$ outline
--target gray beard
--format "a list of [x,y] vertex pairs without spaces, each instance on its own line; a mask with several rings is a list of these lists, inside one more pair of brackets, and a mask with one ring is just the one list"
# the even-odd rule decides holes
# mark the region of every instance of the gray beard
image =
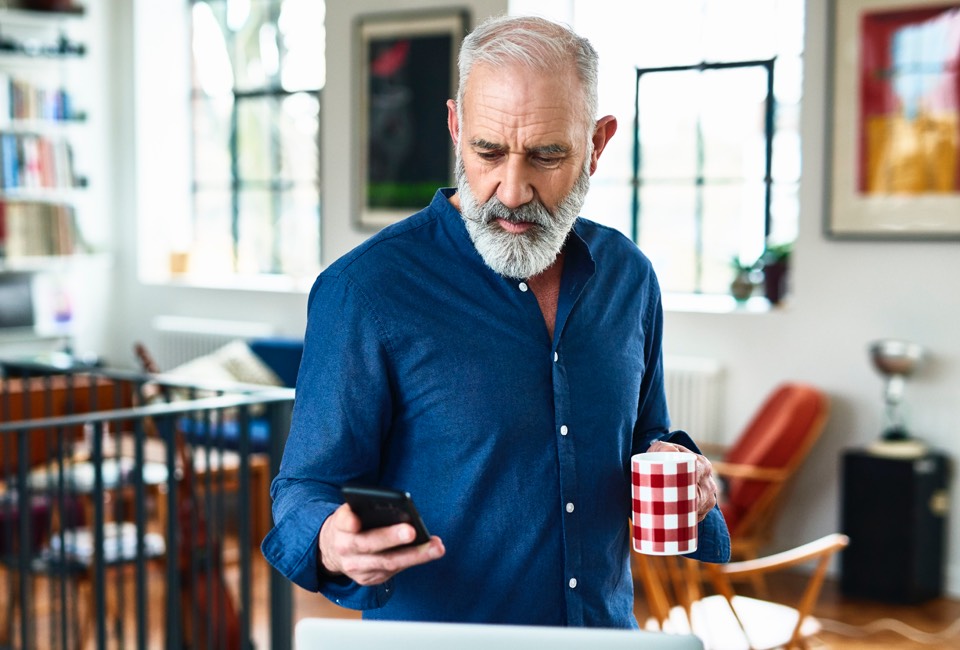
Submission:
[[[509,278],[524,279],[540,274],[553,264],[560,252],[582,208],[590,184],[589,155],[577,181],[552,214],[536,199],[515,209],[504,206],[495,195],[482,205],[478,204],[467,181],[463,161],[458,147],[456,165],[456,179],[461,211],[470,238],[484,261],[494,272]],[[513,222],[528,222],[534,225],[521,234],[506,232],[496,221],[500,218]]]

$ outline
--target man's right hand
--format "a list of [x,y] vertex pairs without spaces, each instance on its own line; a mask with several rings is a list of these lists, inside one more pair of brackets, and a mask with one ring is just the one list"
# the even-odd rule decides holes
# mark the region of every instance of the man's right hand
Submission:
[[320,529],[318,558],[324,570],[333,575],[345,575],[361,585],[366,586],[381,584],[404,569],[440,558],[446,553],[440,537],[432,536],[429,542],[416,546],[395,547],[412,542],[416,533],[411,525],[404,523],[361,531],[361,522],[347,504],[343,504],[328,517]]

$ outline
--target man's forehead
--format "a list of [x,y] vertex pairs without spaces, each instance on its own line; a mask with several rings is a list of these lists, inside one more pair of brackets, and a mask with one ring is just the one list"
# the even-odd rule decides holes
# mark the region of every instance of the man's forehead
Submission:
[[580,81],[572,66],[565,66],[550,68],[542,68],[520,63],[505,63],[497,66],[486,62],[476,64],[468,76],[464,90],[464,100],[468,101],[481,95],[516,101],[535,101],[539,98],[562,97],[566,106],[576,102],[578,97],[582,97]]
[[488,143],[503,144],[506,137],[534,138],[536,146],[567,142],[580,135],[582,124],[578,88],[568,80],[556,77],[548,78],[541,72],[522,67],[494,68],[487,66],[478,66],[468,79],[463,98],[461,127],[468,142],[481,139]]

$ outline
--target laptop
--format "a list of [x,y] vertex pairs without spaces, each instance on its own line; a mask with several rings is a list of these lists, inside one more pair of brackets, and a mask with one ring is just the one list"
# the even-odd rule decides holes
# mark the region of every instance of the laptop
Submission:
[[701,641],[693,635],[673,635],[647,631],[595,628],[590,628],[383,621],[368,621],[353,619],[303,618],[295,625],[295,650],[527,650],[531,649],[554,650],[704,650]]

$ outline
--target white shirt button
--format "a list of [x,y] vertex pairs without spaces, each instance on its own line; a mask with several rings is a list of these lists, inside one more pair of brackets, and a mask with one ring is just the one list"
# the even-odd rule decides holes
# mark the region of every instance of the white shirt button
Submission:
[[528,285],[524,282],[520,282],[518,286],[520,290],[520,291],[524,292],[528,291]]
[[566,505],[566,512],[570,513],[574,512],[575,507],[573,503],[569,501]]
[[553,358],[554,362],[557,362],[559,358],[559,356],[557,352],[555,352]]
[[567,426],[563,424],[560,428],[560,432],[562,436],[566,436],[568,434],[569,430]]
[[570,588],[572,589],[576,588],[577,584],[577,579],[575,578],[571,578],[568,583]]

